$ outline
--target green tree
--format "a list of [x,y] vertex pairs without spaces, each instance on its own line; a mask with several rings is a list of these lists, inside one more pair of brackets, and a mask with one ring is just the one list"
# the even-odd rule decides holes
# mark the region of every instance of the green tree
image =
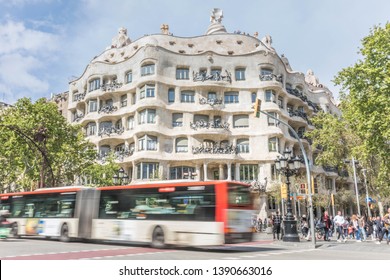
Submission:
[[2,167],[0,171],[0,184],[5,188],[12,186],[21,189],[31,189],[37,186],[37,182],[44,178],[44,186],[53,187],[65,184],[72,184],[77,176],[81,175],[86,169],[95,164],[96,152],[93,145],[86,141],[79,126],[70,125],[63,116],[59,114],[56,104],[40,99],[33,103],[27,98],[22,98],[12,107],[8,108],[1,113],[0,120],[0,160]]
[[386,23],[385,27],[375,26],[367,37],[363,38],[360,50],[362,58],[352,66],[344,69],[340,71],[335,79],[335,83],[341,86],[341,108],[344,120],[350,129],[361,141],[355,145],[351,146],[351,154],[357,158],[368,171],[370,183],[383,197],[390,196],[390,103],[389,99],[390,95],[390,23]]

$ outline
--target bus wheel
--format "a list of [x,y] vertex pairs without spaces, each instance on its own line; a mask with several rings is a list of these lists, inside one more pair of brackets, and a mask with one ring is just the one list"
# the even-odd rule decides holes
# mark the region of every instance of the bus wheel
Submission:
[[69,242],[70,240],[69,234],[69,230],[67,224],[63,224],[61,228],[60,239],[60,241],[65,242]]
[[18,234],[18,226],[16,222],[12,224],[10,233],[13,239],[14,238],[16,239],[20,237]]
[[164,232],[161,227],[157,226],[154,230],[152,236],[152,241],[151,246],[154,248],[160,248],[160,249],[165,247]]

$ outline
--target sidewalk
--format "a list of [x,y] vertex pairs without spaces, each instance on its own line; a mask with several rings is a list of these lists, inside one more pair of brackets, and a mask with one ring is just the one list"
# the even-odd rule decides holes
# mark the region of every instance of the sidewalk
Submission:
[[[276,246],[287,247],[308,248],[306,249],[313,248],[326,247],[342,243],[338,243],[334,236],[330,241],[318,240],[316,240],[315,244],[315,246],[311,240],[307,241],[306,239],[302,239],[301,238],[299,242],[285,242],[281,240],[273,240],[273,236],[274,235],[263,232],[261,233],[254,233],[254,237],[253,240],[256,241],[263,241],[261,240],[274,241],[270,244],[272,244]],[[350,242],[357,242],[354,240],[348,240],[347,243]],[[370,241],[365,241],[368,242]]]

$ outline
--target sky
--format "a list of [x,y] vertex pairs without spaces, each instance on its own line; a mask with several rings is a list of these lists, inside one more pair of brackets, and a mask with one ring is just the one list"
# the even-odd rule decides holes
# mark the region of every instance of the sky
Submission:
[[276,1],[264,0],[196,0],[64,0],[0,0],[0,101],[12,104],[19,98],[28,97],[34,101],[42,97],[50,98],[51,94],[68,91],[69,81],[81,75],[90,61],[105,50],[111,43],[112,38],[116,36],[120,27],[125,27],[131,40],[135,41],[146,34],[159,34],[161,24],[168,24],[171,32],[174,36],[189,37],[204,35],[210,23],[210,15],[213,8],[223,9],[223,24],[229,33],[239,30],[252,35],[257,31],[260,39],[266,35],[271,35],[274,48],[279,55],[283,54],[288,58],[293,70],[306,73],[308,69],[312,69],[320,82],[329,88],[337,101],[339,89],[332,81],[339,71],[356,63],[360,57],[358,52],[361,45],[361,39],[370,34],[370,29],[376,25],[384,26],[390,19],[390,0],[325,0],[280,0]]

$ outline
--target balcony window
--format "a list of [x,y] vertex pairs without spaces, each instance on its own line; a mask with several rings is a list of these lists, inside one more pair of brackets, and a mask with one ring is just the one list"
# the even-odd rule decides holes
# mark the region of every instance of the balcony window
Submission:
[[97,99],[91,99],[93,100],[89,100],[88,105],[89,110],[87,111],[92,112],[97,112]]
[[183,125],[183,113],[173,113],[172,116],[172,127],[182,127]]
[[243,181],[250,181],[257,180],[258,178],[258,165],[256,164],[241,164],[240,167],[240,180]]
[[198,115],[194,115],[194,123],[199,122],[206,122],[206,124],[209,120],[209,116],[207,115],[206,115],[196,114]]
[[153,75],[155,72],[155,64],[146,64],[141,67],[141,76]]
[[237,68],[235,71],[235,77],[236,81],[240,81],[245,80],[245,68]]
[[186,138],[177,138],[176,141],[176,153],[187,153],[188,151],[188,139]]
[[236,128],[244,128],[249,127],[249,119],[248,115],[234,115],[233,118],[233,127]]
[[208,100],[216,100],[217,99],[217,95],[216,92],[208,92]]
[[218,67],[216,68],[212,68],[210,74],[211,72],[211,75],[215,77],[219,77],[222,71],[222,68]]
[[127,105],[127,94],[121,96],[121,102],[120,100],[121,104],[120,102],[121,107],[126,107]]
[[235,92],[231,91],[233,92],[225,92],[224,95],[224,103],[227,104],[235,103],[239,103],[239,93],[234,91]]
[[110,131],[113,125],[111,121],[103,121],[105,122],[101,122],[99,125],[99,130],[100,132],[105,131]]
[[131,83],[132,81],[132,71],[128,71],[125,76],[125,82],[127,83]]
[[176,79],[179,80],[189,80],[189,69],[187,68],[177,68],[176,71]]
[[99,154],[101,157],[105,157],[108,156],[111,150],[110,146],[106,145],[102,145],[104,146],[101,146],[99,150]]
[[100,79],[98,78],[96,79],[94,79],[89,82],[89,92],[96,90],[100,88]]
[[153,163],[143,162],[136,165],[137,169],[137,179],[155,179],[159,178],[159,163]]
[[293,105],[289,104],[287,104],[287,111],[289,112],[293,112],[294,108],[293,109]]
[[178,166],[176,167],[171,167],[170,170],[170,179],[173,180],[178,180],[186,178],[190,178],[190,174],[191,176],[195,173],[195,168],[187,166]]
[[155,97],[155,85],[150,84],[146,84],[148,85],[143,86],[140,91],[140,99],[144,99],[145,97],[147,98],[151,98]]
[[276,103],[276,95],[274,91],[272,90],[266,90],[265,93],[265,101],[268,102],[272,102]]
[[278,105],[280,109],[283,109],[284,107],[284,98],[282,97],[278,97]]
[[238,139],[237,142],[237,152],[240,153],[249,153],[249,139]]
[[168,102],[170,103],[174,103],[175,101],[175,90],[172,88],[171,87],[168,91]]
[[96,135],[97,130],[96,125],[96,123],[95,122],[91,122],[87,124],[86,129],[86,134],[87,136],[91,136]]
[[251,95],[251,102],[254,103],[256,102],[257,97],[257,93],[256,92],[252,92]]
[[127,120],[127,129],[130,130],[134,129],[135,125],[135,121],[134,116],[129,116]]
[[[268,116],[267,119],[268,117],[268,126],[278,126],[279,122],[276,120]],[[278,114],[275,112],[268,112],[269,115],[273,116],[273,117],[278,119]]]
[[262,68],[260,71],[260,80],[263,81],[272,81],[274,76],[273,75],[273,70],[268,68]]
[[271,137],[273,138],[269,138],[268,142],[269,152],[275,152],[279,151],[279,138],[275,137]]
[[195,95],[194,91],[182,91],[181,94],[181,102],[184,103],[194,103],[195,101],[194,97]]
[[142,124],[149,123],[149,124],[157,122],[156,121],[156,110],[154,109],[146,109],[141,111],[140,110],[139,117],[139,124]]
[[125,144],[123,143],[118,145],[117,145],[114,150],[116,151],[114,152],[118,152],[118,153],[126,151],[125,150]]
[[303,138],[305,133],[305,129],[306,131],[305,127],[299,127],[297,133],[299,137],[299,138]]
[[121,130],[123,128],[123,124],[121,119],[120,119],[115,123],[115,127],[117,130]]
[[153,136],[146,135],[139,139],[138,140],[138,150],[141,151],[147,150],[152,151],[158,150],[157,149],[157,137]]

